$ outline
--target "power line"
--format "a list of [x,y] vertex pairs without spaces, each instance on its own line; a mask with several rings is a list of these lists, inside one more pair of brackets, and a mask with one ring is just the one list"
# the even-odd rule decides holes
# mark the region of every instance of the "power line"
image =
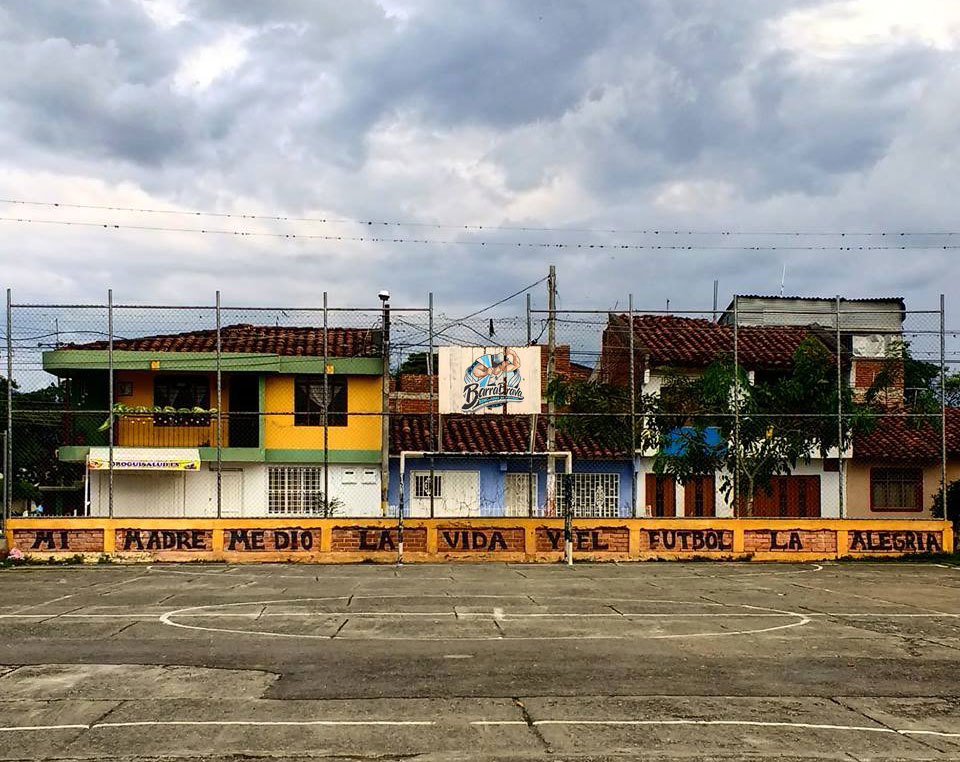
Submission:
[[665,236],[681,236],[708,235],[713,236],[856,237],[959,236],[960,231],[782,231],[692,230],[667,227],[639,229],[581,227],[490,225],[454,223],[438,223],[392,220],[370,220],[350,218],[310,217],[270,214],[216,212],[197,210],[183,210],[88,204],[17,199],[0,199],[0,203],[51,208],[63,208],[151,214],[287,222],[307,222],[323,224],[350,224],[371,227],[413,227],[427,229],[441,229],[475,231],[558,232],[571,232],[601,234],[635,234]]
[[0,217],[0,222],[11,222],[25,224],[41,224],[65,226],[153,232],[190,233],[242,237],[261,237],[281,239],[317,240],[346,243],[407,244],[546,249],[622,251],[626,250],[675,251],[814,251],[959,250],[960,245],[824,245],[815,246],[777,245],[713,245],[707,244],[689,245],[598,243],[491,241],[397,238],[370,236],[348,236],[317,234],[285,233],[220,229],[167,227],[80,221],[71,221],[8,217]]

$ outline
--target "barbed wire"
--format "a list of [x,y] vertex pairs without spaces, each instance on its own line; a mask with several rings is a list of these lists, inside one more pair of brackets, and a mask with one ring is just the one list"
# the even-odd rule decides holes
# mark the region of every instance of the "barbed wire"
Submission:
[[356,218],[312,217],[272,214],[221,212],[110,205],[83,204],[55,201],[45,201],[18,199],[0,199],[0,203],[15,205],[54,208],[81,209],[133,213],[284,222],[306,222],[322,224],[349,224],[365,226],[402,227],[480,231],[551,232],[570,232],[608,234],[632,234],[666,236],[684,236],[707,235],[717,236],[846,237],[900,237],[955,236],[960,235],[960,231],[850,231],[794,230],[742,231],[729,229],[711,230],[678,229],[668,226],[638,229],[590,227],[491,225],[462,223],[361,219]]
[[808,251],[858,251],[959,250],[960,244],[926,245],[907,244],[896,245],[776,245],[652,244],[564,242],[527,242],[519,241],[427,239],[415,238],[367,236],[353,236],[305,233],[285,233],[261,231],[155,226],[72,220],[57,220],[17,217],[0,217],[0,222],[93,228],[117,231],[159,232],[295,240],[314,240],[343,243],[462,246],[574,250],[629,251]]

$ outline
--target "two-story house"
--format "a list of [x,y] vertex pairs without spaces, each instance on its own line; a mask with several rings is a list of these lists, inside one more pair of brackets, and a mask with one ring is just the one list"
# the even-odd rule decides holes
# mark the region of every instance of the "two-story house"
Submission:
[[[218,430],[223,429],[219,451],[222,516],[320,516],[325,510],[324,484],[328,484],[334,515],[378,515],[380,511],[380,477],[382,390],[381,332],[372,329],[328,328],[325,353],[323,329],[312,327],[239,325],[226,326],[220,331],[221,423],[217,418],[217,337],[214,329],[113,340],[114,399],[108,400],[110,356],[107,341],[68,345],[43,353],[43,369],[66,380],[72,409],[99,411],[91,414],[75,413],[58,458],[86,464],[87,515],[107,516],[112,491],[113,513],[118,516],[214,516],[217,509]],[[108,410],[114,408],[111,491]],[[325,392],[328,396],[325,457],[323,416]]]
[[[668,315],[645,315],[633,317],[634,383],[638,394],[659,394],[667,378],[677,374],[695,376],[719,358],[734,355],[733,327],[727,323]],[[681,485],[673,476],[656,474],[653,467],[656,452],[639,449],[635,457],[636,515],[651,517],[687,517],[734,516],[733,501],[723,492],[721,475],[706,475]],[[832,517],[838,515],[839,469],[838,453],[835,448],[824,458],[813,452],[808,462],[800,462],[792,473],[774,477],[769,490],[761,490],[755,495],[752,516]],[[812,335],[832,354],[837,350],[829,332],[814,326],[779,325],[740,326],[737,338],[738,362],[752,382],[758,375],[774,375],[790,368],[794,354],[802,342]],[[624,314],[610,314],[604,335],[598,376],[609,384],[629,385],[630,363],[630,317]]]

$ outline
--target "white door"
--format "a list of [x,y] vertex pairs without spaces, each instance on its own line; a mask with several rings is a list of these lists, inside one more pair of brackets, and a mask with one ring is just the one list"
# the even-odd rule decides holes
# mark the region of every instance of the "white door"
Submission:
[[[479,515],[479,471],[447,471],[434,471],[434,517],[462,517]],[[411,473],[410,486],[408,490],[410,510],[409,515],[421,517],[430,515],[430,471],[415,471]]]
[[[228,471],[224,470],[221,475],[221,517],[238,517],[243,515],[243,471]],[[214,502],[216,497],[214,492]]]

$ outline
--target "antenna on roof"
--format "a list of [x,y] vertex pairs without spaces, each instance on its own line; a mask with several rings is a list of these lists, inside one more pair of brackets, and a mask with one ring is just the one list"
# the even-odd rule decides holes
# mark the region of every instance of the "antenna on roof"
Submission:
[[782,268],[782,272],[780,288],[780,295],[781,299],[784,295],[785,281],[786,268],[786,264],[784,263]]
[[718,302],[718,290],[719,280],[715,279],[713,283],[713,322],[717,322]]

